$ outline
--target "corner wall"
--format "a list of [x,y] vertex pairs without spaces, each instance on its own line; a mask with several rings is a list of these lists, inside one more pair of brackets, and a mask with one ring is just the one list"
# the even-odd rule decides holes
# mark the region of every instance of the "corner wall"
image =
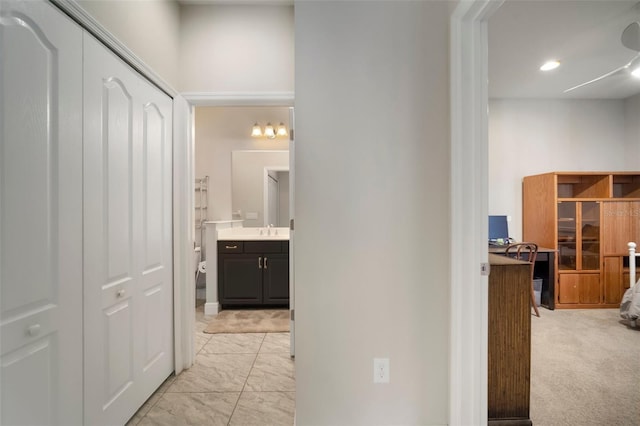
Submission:
[[[450,146],[449,117],[449,4],[445,2],[331,2],[306,0],[295,3],[296,46],[295,253],[296,289],[296,423],[303,425],[424,425],[448,423],[449,309]],[[390,384],[373,384],[373,358],[390,358]]]

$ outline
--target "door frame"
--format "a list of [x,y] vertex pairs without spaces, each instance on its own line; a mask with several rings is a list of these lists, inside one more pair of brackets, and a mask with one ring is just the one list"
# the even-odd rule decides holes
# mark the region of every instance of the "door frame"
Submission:
[[449,425],[487,424],[488,391],[487,387],[488,337],[488,278],[482,271],[488,260],[487,244],[488,232],[486,219],[488,214],[488,41],[487,28],[488,20],[505,0],[475,0],[459,3],[451,16],[450,35],[450,46],[451,184],[451,241],[450,264],[451,285],[450,304],[450,350]]

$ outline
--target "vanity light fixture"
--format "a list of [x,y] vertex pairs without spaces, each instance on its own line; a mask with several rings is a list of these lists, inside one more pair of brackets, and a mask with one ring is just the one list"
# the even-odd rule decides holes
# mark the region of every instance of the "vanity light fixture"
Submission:
[[274,128],[271,124],[272,123],[267,123],[264,130],[264,136],[270,139],[274,139],[276,136]]
[[541,72],[542,71],[550,71],[559,67],[560,66],[560,62],[557,60],[550,60],[546,62],[540,67]]
[[260,127],[256,121],[252,129],[251,136],[254,137],[261,137],[262,135],[262,131]]
[[277,128],[277,136],[281,137],[285,137],[289,135],[288,134],[286,126],[282,123],[280,123]]
[[270,122],[264,128],[264,132],[258,123],[255,123],[252,129],[251,136],[254,137],[265,137],[269,139],[274,139],[277,137],[284,137],[288,136],[288,131],[285,125],[281,122],[279,125],[274,127]]

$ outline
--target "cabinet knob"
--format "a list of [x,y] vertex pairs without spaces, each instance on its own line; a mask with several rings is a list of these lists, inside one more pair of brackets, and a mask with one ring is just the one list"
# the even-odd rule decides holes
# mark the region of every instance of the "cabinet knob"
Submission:
[[258,266],[261,270],[262,266],[262,257],[259,257],[258,260]]
[[267,260],[268,260],[266,256],[264,259],[264,269],[267,269]]
[[37,336],[40,332],[41,327],[40,324],[36,324],[29,326],[27,329],[27,334],[30,336]]
[[124,296],[125,292],[125,290],[123,289],[121,289],[117,291],[116,296],[119,298]]

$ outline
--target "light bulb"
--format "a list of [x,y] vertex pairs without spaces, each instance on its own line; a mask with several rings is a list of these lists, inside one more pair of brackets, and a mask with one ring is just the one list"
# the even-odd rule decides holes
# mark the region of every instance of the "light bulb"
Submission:
[[254,137],[260,137],[262,136],[262,132],[260,126],[259,127],[258,123],[255,123],[252,130],[251,136]]
[[277,136],[284,137],[286,137],[288,134],[286,126],[282,123],[280,123],[277,128]]
[[636,67],[631,73],[631,75],[637,78],[640,78],[640,66]]
[[272,127],[271,123],[268,123],[265,127],[264,134],[267,138],[272,139],[276,137],[275,131],[273,125]]

